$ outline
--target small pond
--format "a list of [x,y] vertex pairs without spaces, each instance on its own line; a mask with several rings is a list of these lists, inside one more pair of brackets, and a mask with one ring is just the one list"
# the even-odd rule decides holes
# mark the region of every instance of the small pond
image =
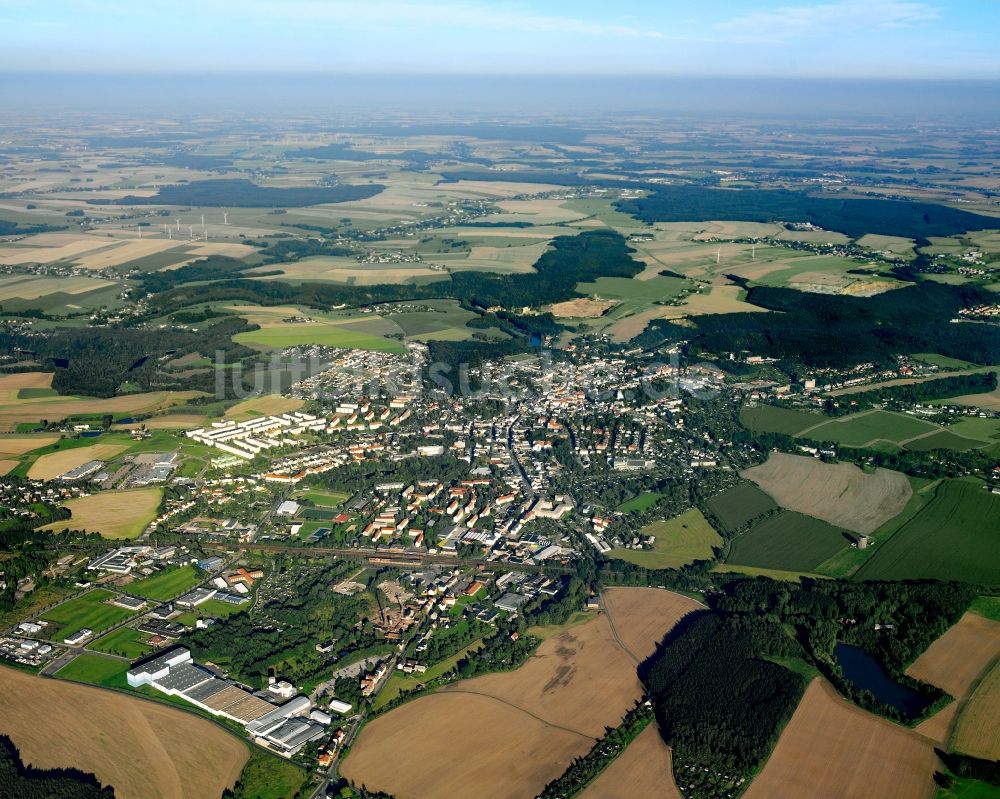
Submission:
[[908,717],[913,717],[919,714],[928,703],[921,694],[908,687],[895,682],[876,659],[863,649],[852,645],[837,643],[834,650],[834,655],[845,676],[855,687],[868,690],[880,701],[895,708]]

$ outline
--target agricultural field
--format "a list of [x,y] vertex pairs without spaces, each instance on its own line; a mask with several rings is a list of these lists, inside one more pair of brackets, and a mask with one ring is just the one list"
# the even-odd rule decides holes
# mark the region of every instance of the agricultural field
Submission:
[[778,506],[771,497],[751,483],[742,483],[710,498],[707,502],[707,506],[727,531],[735,531],[767,512],[776,510]]
[[[110,398],[94,398],[56,395],[38,398],[7,398],[0,394],[0,432],[12,431],[21,423],[37,424],[43,420],[53,421],[76,416],[125,415],[137,415],[156,412],[186,402],[193,397],[200,396],[200,392],[190,391],[157,391],[146,393],[127,394]],[[46,375],[50,381],[52,375]]]
[[673,778],[671,752],[662,739],[654,721],[634,739],[622,754],[579,795],[581,799],[682,799],[682,795],[678,790]]
[[49,446],[59,440],[58,434],[30,434],[28,435],[0,435],[0,457],[5,458],[16,459],[34,450]]
[[39,768],[75,768],[95,774],[102,783],[112,785],[118,799],[216,799],[236,782],[248,757],[248,745],[208,721],[170,707],[87,686],[32,676],[4,667],[0,671],[0,734],[8,735],[20,751],[24,760]]
[[917,437],[934,433],[941,429],[932,423],[906,415],[881,410],[867,411],[820,423],[815,426],[798,431],[796,435],[818,441],[828,441],[843,445],[856,447],[869,446],[878,442],[886,442],[900,446]]
[[907,675],[941,688],[954,697],[961,699],[1000,653],[1000,622],[991,620],[972,612],[968,612],[943,635],[931,644],[906,671]]
[[165,601],[180,595],[188,591],[201,581],[201,573],[192,565],[188,565],[158,573],[149,577],[132,582],[126,588],[127,593],[153,600]]
[[722,546],[723,540],[707,521],[699,509],[692,509],[670,520],[654,522],[640,529],[637,533],[642,536],[655,535],[653,550],[616,549],[609,553],[610,557],[630,562],[648,569],[676,568],[698,560],[710,560],[713,556],[713,548]]
[[850,545],[845,531],[826,522],[794,511],[784,511],[755,525],[748,531],[733,539],[727,563],[768,569],[795,572],[811,572]]
[[867,713],[841,699],[829,684],[818,678],[811,682],[766,764],[744,795],[749,799],[800,799],[805,796],[815,799],[932,799],[935,789],[933,778],[937,763],[932,743],[914,732]]
[[752,431],[759,433],[778,433],[793,436],[803,430],[810,428],[827,420],[825,416],[815,413],[778,407],[771,405],[760,405],[745,408],[741,411],[740,418],[742,424]]
[[755,483],[783,507],[859,533],[870,533],[901,512],[912,495],[912,487],[904,474],[885,469],[878,469],[873,473],[868,473],[849,463],[826,464],[816,458],[773,452],[764,464],[742,471],[740,476]]
[[[340,771],[345,777],[370,788],[390,791],[400,799],[445,799],[464,792],[490,798],[523,797],[561,773],[573,758],[587,751],[606,726],[614,724],[642,691],[636,675],[636,665],[686,612],[699,606],[690,599],[663,591],[621,588],[606,592],[609,612],[545,640],[534,655],[516,671],[486,675],[458,683],[405,704],[365,726]],[[386,758],[391,758],[395,768],[385,769]],[[422,731],[419,737],[412,736],[415,725]],[[660,603],[652,599],[655,594],[663,595]],[[629,649],[617,644],[616,635]]]
[[934,496],[923,508],[884,543],[879,543],[871,557],[856,574],[857,579],[907,579],[926,578],[964,581],[990,585],[1000,583],[1000,531],[995,522],[1000,516],[1000,495],[991,494],[976,480],[945,480],[934,489]]
[[327,319],[316,313],[304,312],[294,314],[306,321],[285,321],[286,317],[276,313],[267,321],[256,321],[261,325],[259,329],[235,334],[233,341],[263,350],[280,349],[295,346],[312,344],[333,347],[363,349],[403,353],[404,349],[400,343],[370,331],[370,320],[358,319]]
[[41,480],[51,480],[91,460],[109,460],[127,450],[127,444],[111,443],[96,443],[83,446],[73,446],[44,454],[37,458],[28,469],[27,476],[32,479]]
[[1000,663],[997,663],[974,691],[960,714],[951,743],[954,750],[973,756],[991,760],[1000,759]]
[[264,415],[274,415],[299,410],[304,404],[303,400],[285,397],[278,394],[267,394],[242,401],[230,407],[226,412],[224,418],[238,421]]
[[102,537],[112,539],[129,539],[138,537],[156,516],[163,494],[161,488],[143,488],[124,491],[107,491],[68,500],[64,505],[71,511],[71,518],[50,524],[42,529],[57,531],[68,529],[78,529],[99,533]]
[[81,596],[67,601],[47,611],[42,615],[43,619],[59,626],[54,630],[50,629],[45,632],[54,640],[61,640],[74,634],[85,627],[97,633],[126,619],[133,615],[132,611],[110,604],[108,600],[114,596],[112,592],[102,589],[94,589]]

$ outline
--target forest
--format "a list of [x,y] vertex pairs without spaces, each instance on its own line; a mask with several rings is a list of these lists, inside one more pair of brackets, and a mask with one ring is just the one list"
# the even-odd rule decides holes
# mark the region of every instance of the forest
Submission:
[[377,195],[385,188],[381,184],[342,185],[302,188],[277,188],[260,186],[247,179],[225,178],[162,186],[154,196],[129,195],[119,199],[109,200],[102,199],[88,200],[92,205],[176,205],[214,207],[238,207],[293,208],[313,205],[361,200]]
[[996,226],[996,219],[933,203],[869,198],[840,198],[784,189],[720,189],[689,185],[651,186],[647,197],[621,200],[615,203],[618,210],[631,214],[647,223],[665,222],[725,220],[759,222],[807,222],[826,230],[839,231],[855,239],[870,233],[913,238],[956,235],[971,230],[991,229]]
[[976,374],[951,376],[905,385],[890,386],[853,393],[840,395],[834,399],[827,400],[825,410],[829,415],[841,415],[881,405],[924,403],[931,401],[971,394],[988,393],[994,391],[998,385],[996,372],[985,372]]
[[926,281],[868,298],[813,294],[792,289],[754,286],[749,290],[746,302],[781,313],[771,314],[734,313],[705,315],[693,318],[697,331],[692,339],[691,329],[665,320],[654,320],[633,342],[649,350],[667,343],[691,340],[685,349],[693,355],[746,352],[780,359],[783,368],[792,374],[803,367],[845,368],[863,362],[890,365],[898,354],[932,352],[986,365],[1000,362],[1000,327],[951,321],[963,307],[994,302],[994,294],[972,286],[955,286]]
[[39,769],[24,763],[17,748],[8,737],[0,735],[0,796],[16,799],[114,799],[115,792],[112,786],[103,787],[93,774],[85,773],[76,769]]

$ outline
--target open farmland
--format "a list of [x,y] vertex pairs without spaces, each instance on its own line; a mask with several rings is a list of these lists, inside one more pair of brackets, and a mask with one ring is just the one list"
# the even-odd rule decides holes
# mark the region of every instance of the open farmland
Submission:
[[214,724],[177,709],[82,685],[32,676],[4,667],[0,671],[0,733],[9,736],[20,751],[23,760],[38,768],[76,768],[95,774],[102,783],[112,785],[118,799],[216,799],[236,782],[249,754],[246,745]]
[[902,511],[912,494],[912,487],[904,474],[881,468],[870,474],[849,463],[827,464],[810,457],[773,452],[764,464],[742,471],[739,476],[753,481],[783,507],[824,520],[831,524],[861,533],[870,533]]
[[793,436],[801,431],[821,423],[827,419],[822,415],[805,411],[782,408],[770,405],[760,405],[754,407],[744,408],[740,415],[741,422],[752,431],[760,433],[778,433]]
[[933,776],[937,762],[932,743],[913,732],[854,707],[838,696],[829,684],[817,677],[809,686],[761,773],[756,778],[745,795],[749,799],[872,799],[931,799],[935,791]]
[[273,415],[298,410],[304,405],[304,400],[286,397],[279,394],[267,394],[245,400],[234,405],[227,410],[224,418],[239,420],[264,415]]
[[879,544],[871,558],[861,567],[856,576],[860,579],[906,579],[927,578],[964,581],[989,585],[1000,583],[1000,529],[995,522],[1000,516],[1000,496],[989,493],[979,481],[945,480],[935,488],[933,499],[884,543]]
[[952,741],[952,748],[966,754],[991,760],[1000,759],[1000,663],[997,663],[974,691],[967,704],[961,711]]
[[97,633],[131,616],[132,612],[124,608],[110,604],[109,600],[114,596],[111,592],[103,589],[94,589],[81,596],[63,603],[45,612],[41,618],[58,625],[58,629],[45,631],[55,639],[61,640],[85,628],[90,629]]
[[126,626],[116,630],[87,645],[88,650],[116,655],[134,660],[144,657],[153,651],[153,647],[144,642],[148,636],[136,630]]
[[784,511],[760,522],[733,540],[727,563],[775,570],[810,572],[848,546],[849,542],[847,536],[843,530],[824,521],[793,511]]
[[39,435],[0,435],[0,457],[15,457],[23,455],[33,450],[48,446],[59,440],[58,434],[41,434]]
[[1000,622],[990,620],[972,612],[966,612],[961,619],[932,644],[906,671],[907,675],[945,690],[955,700],[915,727],[916,731],[947,747],[960,711],[965,707],[970,694],[1000,654]]
[[735,531],[767,512],[777,509],[777,504],[765,493],[751,483],[742,483],[710,498],[707,502],[707,506],[727,531]]
[[671,751],[662,740],[654,721],[635,738],[621,755],[580,794],[581,799],[683,799],[673,779]]
[[51,480],[60,475],[92,460],[107,460],[123,452],[127,447],[123,444],[94,444],[86,446],[69,448],[47,453],[39,457],[28,469],[28,478],[42,480]]
[[906,415],[881,410],[867,411],[841,418],[824,422],[798,431],[796,436],[821,441],[828,441],[847,446],[861,447],[884,441],[897,445],[901,445],[919,436],[933,433],[940,429],[937,425]]
[[[608,612],[547,639],[527,662],[514,672],[493,674],[460,682],[400,707],[366,725],[341,768],[342,774],[357,784],[391,792],[401,799],[446,799],[462,793],[488,798],[521,797],[535,792],[565,769],[573,758],[586,752],[608,724],[613,726],[642,691],[635,672],[638,661],[652,653],[657,643],[685,613],[699,606],[693,600],[663,591],[620,588],[605,593]],[[395,766],[386,770],[387,757]],[[416,726],[422,734],[412,735]]]
[[723,541],[698,509],[692,509],[672,519],[650,523],[637,532],[642,536],[655,536],[653,550],[616,549],[609,553],[610,557],[629,562],[649,569],[676,568],[694,561],[712,559],[714,547],[720,547]]
[[20,423],[37,423],[43,420],[53,421],[75,416],[111,414],[115,415],[152,413],[185,402],[201,393],[194,391],[157,391],[147,393],[127,394],[110,398],[97,398],[66,396],[59,395],[41,398],[25,398],[5,399],[0,394],[0,432],[12,430]]
[[71,511],[71,518],[50,524],[43,529],[58,531],[66,529],[79,529],[99,533],[102,537],[112,539],[128,539],[137,537],[155,517],[162,497],[162,488],[143,488],[123,491],[108,491],[68,500],[64,505]]

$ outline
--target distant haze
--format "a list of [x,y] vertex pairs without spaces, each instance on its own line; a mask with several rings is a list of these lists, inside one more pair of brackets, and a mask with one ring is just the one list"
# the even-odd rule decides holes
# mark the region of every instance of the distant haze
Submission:
[[654,116],[680,114],[828,119],[835,118],[872,118],[893,122],[968,120],[991,122],[1000,119],[1000,81],[905,81],[616,77],[486,76],[474,77],[403,75],[74,75],[21,73],[0,78],[0,120],[9,120],[23,112],[109,112],[139,116],[160,113],[286,113],[299,117],[338,117],[356,110],[390,115],[455,114],[570,116],[610,113]]

